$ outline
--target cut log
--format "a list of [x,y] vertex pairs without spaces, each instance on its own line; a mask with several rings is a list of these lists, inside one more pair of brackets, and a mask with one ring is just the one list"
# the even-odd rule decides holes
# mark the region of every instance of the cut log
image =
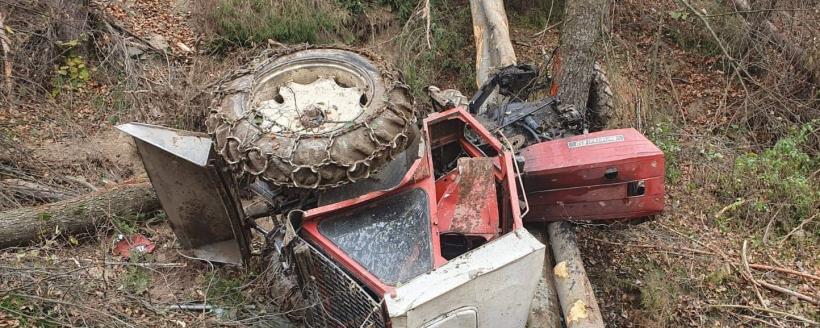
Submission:
[[531,305],[531,310],[527,322],[527,328],[557,328],[561,327],[561,317],[560,306],[554,283],[553,269],[553,263],[550,252],[550,244],[545,225],[539,225],[537,226],[527,227],[528,231],[537,239],[546,246],[545,258],[543,267],[542,275],[538,283],[534,298]]
[[549,223],[548,229],[549,237],[556,264],[553,271],[555,282],[555,286],[567,327],[572,328],[592,328],[605,327],[591,284],[585,272],[580,252],[577,245],[576,235],[570,223],[566,222]]
[[42,237],[52,235],[56,231],[65,234],[74,234],[94,232],[97,225],[107,218],[131,216],[140,213],[152,212],[160,208],[159,202],[149,182],[140,181],[122,184],[110,189],[100,191],[64,201],[33,207],[26,207],[0,212],[0,248],[22,245],[35,241]]

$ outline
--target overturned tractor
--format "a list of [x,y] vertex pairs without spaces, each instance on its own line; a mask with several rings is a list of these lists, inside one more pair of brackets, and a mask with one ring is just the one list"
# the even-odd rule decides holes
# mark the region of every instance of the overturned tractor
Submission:
[[[347,327],[524,327],[544,262],[545,246],[524,228],[524,223],[566,220],[601,220],[651,216],[663,209],[663,153],[633,128],[583,134],[592,124],[586,114],[553,98],[524,101],[539,74],[529,65],[508,66],[493,73],[469,101],[457,91],[429,88],[435,112],[419,119],[412,99],[397,73],[369,53],[333,48],[291,48],[270,53],[228,78],[218,90],[208,123],[209,135],[133,123],[118,127],[134,137],[148,174],[182,246],[202,260],[247,265],[252,234],[261,234],[284,278],[296,279],[303,298],[310,304],[305,316],[310,326]],[[263,208],[243,209],[240,190],[251,190],[267,204]],[[254,223],[260,217],[277,217],[275,229],[267,232]],[[498,94],[506,101],[487,103]]]

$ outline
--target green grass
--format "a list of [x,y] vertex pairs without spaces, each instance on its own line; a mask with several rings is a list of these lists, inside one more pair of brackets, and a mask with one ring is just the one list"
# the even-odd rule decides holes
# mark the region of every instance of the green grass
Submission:
[[242,280],[238,278],[225,276],[215,273],[207,275],[206,285],[209,281],[209,285],[207,292],[208,302],[224,307],[236,307],[244,303],[244,297],[241,292]]
[[344,28],[351,20],[356,11],[363,11],[363,2],[356,0],[209,0],[200,2],[201,22],[207,31],[215,37],[210,43],[212,50],[221,51],[236,46],[244,47],[262,44],[269,40],[285,43],[325,43],[332,40],[325,35],[348,32]]
[[640,302],[643,309],[649,317],[661,326],[666,326],[664,324],[674,320],[673,313],[679,293],[679,287],[673,279],[669,279],[666,272],[657,268],[646,273],[643,278],[643,283],[640,289]]
[[445,0],[432,0],[430,5],[432,20],[430,30],[430,48],[427,44],[423,19],[418,19],[408,22],[409,31],[399,36],[399,48],[400,56],[398,60],[398,65],[403,74],[404,80],[410,87],[415,97],[420,100],[427,98],[426,87],[430,85],[436,85],[443,89],[450,88],[457,89],[469,97],[475,89],[474,46],[473,41],[470,9],[467,1]]
[[[149,287],[151,283],[151,277],[148,269],[138,266],[128,266],[126,270],[127,270],[123,283],[123,287],[130,292],[137,295],[144,293]],[[131,260],[133,262],[139,262],[133,254]]]

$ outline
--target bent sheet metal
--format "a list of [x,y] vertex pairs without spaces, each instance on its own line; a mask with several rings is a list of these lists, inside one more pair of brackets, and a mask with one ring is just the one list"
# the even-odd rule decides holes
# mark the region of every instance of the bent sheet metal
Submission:
[[230,172],[224,171],[225,165],[219,165],[220,157],[215,155],[210,138],[205,134],[171,129],[158,126],[135,123],[119,125],[117,128],[133,137],[149,178],[167,215],[170,224],[182,247],[190,250],[194,257],[209,261],[240,265],[244,265],[249,255],[249,232],[244,223],[244,214],[238,197],[234,179]]

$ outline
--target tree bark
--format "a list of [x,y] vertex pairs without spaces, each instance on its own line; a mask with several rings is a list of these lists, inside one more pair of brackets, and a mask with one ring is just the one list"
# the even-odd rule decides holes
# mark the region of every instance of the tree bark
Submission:
[[499,68],[517,63],[516,58],[509,34],[509,28],[503,0],[470,0],[473,23],[473,28],[476,45],[476,81],[478,88],[486,81],[489,75]]
[[608,11],[609,0],[576,0],[566,2],[561,34],[559,50],[553,60],[553,83],[550,90],[551,95],[556,96],[565,104],[576,106],[579,111],[586,112],[590,83],[592,79],[596,53],[596,44],[600,37],[603,18]]
[[557,328],[561,327],[561,315],[559,299],[554,285],[553,264],[550,252],[550,243],[546,227],[542,225],[528,227],[528,231],[536,238],[547,247],[543,268],[542,275],[538,283],[534,298],[531,305],[531,310],[527,322],[527,328]]
[[71,191],[56,187],[19,179],[5,179],[0,181],[0,188],[22,198],[29,198],[42,201],[61,201],[73,195]]
[[[559,98],[563,104],[572,106],[586,114],[590,83],[593,77],[596,52],[596,44],[600,38],[602,21],[608,11],[609,0],[577,0],[566,2],[559,50],[553,61],[553,83],[550,89],[550,94]],[[555,222],[549,224],[548,228],[550,240],[556,263],[554,271],[556,290],[568,328],[585,327],[604,327],[603,320],[588,278],[586,274],[574,232],[568,222]]]
[[[470,0],[472,20],[476,49],[476,82],[478,87],[485,83],[489,76],[500,68],[515,64],[517,61],[509,34],[509,28],[503,0]],[[500,95],[495,91],[488,98],[484,105],[479,109],[479,113],[484,112],[487,104],[499,102]]]
[[146,182],[133,182],[119,185],[111,189],[97,192],[64,201],[33,207],[26,207],[0,212],[0,248],[22,245],[52,234],[58,230],[63,234],[70,234],[94,232],[97,224],[108,218],[115,216],[125,216],[154,211],[161,207],[150,183]]
[[590,283],[585,272],[580,252],[577,245],[576,235],[569,222],[555,222],[548,226],[549,237],[556,263],[553,271],[555,282],[555,286],[564,316],[568,328],[605,327],[599,307]]
[[[5,88],[7,97],[11,97],[13,89],[12,68],[12,63],[11,59],[12,54],[10,46],[11,41],[10,40],[6,33],[5,23],[5,14],[0,11],[0,50],[2,51],[3,61],[4,88]],[[6,111],[6,106],[3,106],[2,111]]]
[[82,56],[87,56],[87,44],[84,39],[88,37],[83,34],[88,33],[89,8],[90,0],[61,0],[58,5],[62,19],[57,22],[56,29],[57,36],[61,42],[79,41],[78,45],[71,50],[75,55]]

